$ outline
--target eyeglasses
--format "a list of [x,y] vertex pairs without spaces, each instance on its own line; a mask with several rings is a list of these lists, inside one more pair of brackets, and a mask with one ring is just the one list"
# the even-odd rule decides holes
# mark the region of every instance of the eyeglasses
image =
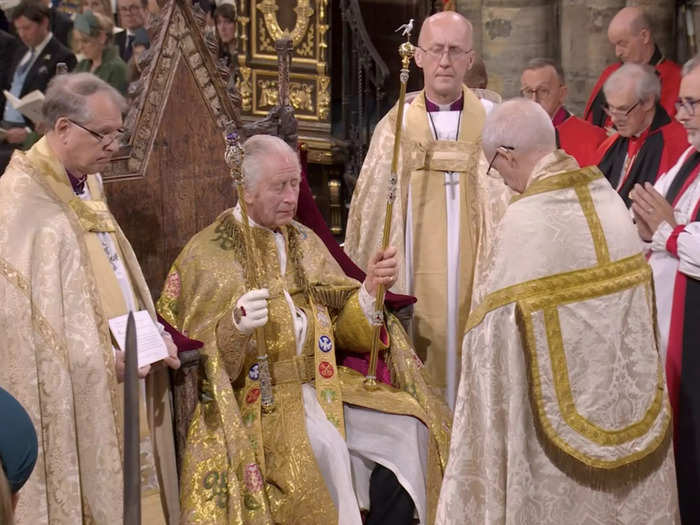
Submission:
[[110,145],[116,141],[119,146],[123,145],[123,141],[125,130],[123,129],[119,129],[114,132],[107,134],[102,134],[88,128],[78,123],[71,119],[66,119],[71,123],[78,127],[87,132],[95,138],[104,146],[106,147]]
[[687,112],[690,117],[695,116],[695,105],[700,103],[700,98],[696,99],[686,98],[679,98],[675,101],[675,107],[677,113],[682,108]]
[[495,161],[499,154],[504,154],[499,150],[504,149],[510,151],[514,151],[516,147],[504,145],[500,145],[496,150],[496,151],[489,165],[486,174],[488,177]]
[[447,47],[441,46],[437,46],[426,49],[419,46],[415,46],[433,59],[440,60],[446,54],[451,62],[461,59],[470,53],[473,49],[465,50],[456,46],[451,46]]
[[603,109],[606,114],[611,117],[615,116],[626,117],[639,105],[641,101],[639,99],[637,102],[627,109],[622,108],[618,108],[612,107],[607,104],[608,103],[604,104]]
[[522,88],[520,91],[521,96],[527,98],[531,99],[533,98],[537,100],[541,100],[548,97],[551,92],[548,88],[544,87],[540,87],[536,89],[526,88]]

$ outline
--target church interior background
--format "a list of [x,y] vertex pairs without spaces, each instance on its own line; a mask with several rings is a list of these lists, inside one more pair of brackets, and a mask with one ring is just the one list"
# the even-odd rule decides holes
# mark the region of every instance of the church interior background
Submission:
[[[700,23],[700,2],[667,0],[448,0],[309,0],[235,0],[237,9],[237,59],[227,71],[217,60],[217,42],[206,29],[204,12],[187,0],[158,0],[161,11],[147,26],[153,46],[141,59],[141,78],[130,87],[131,108],[125,122],[132,137],[130,147],[115,158],[105,177],[111,205],[138,255],[152,291],[157,297],[168,267],[189,238],[234,202],[224,158],[224,128],[227,118],[252,132],[276,133],[292,143],[298,141],[308,162],[307,174],[316,202],[333,234],[342,243],[348,205],[374,126],[398,99],[400,61],[396,51],[403,38],[395,29],[413,18],[417,30],[427,16],[441,9],[454,9],[473,21],[475,51],[483,58],[488,74],[488,88],[507,98],[518,95],[521,66],[534,57],[550,57],[562,63],[569,89],[567,108],[580,115],[593,84],[604,67],[616,59],[607,38],[607,25],[616,12],[626,5],[641,5],[650,13],[658,46],[667,57],[682,62],[697,51],[697,41],[687,35]],[[408,91],[419,89],[423,80],[420,70],[412,63]],[[286,104],[294,112],[284,116],[279,107]],[[296,129],[289,128],[289,118],[296,122]]]

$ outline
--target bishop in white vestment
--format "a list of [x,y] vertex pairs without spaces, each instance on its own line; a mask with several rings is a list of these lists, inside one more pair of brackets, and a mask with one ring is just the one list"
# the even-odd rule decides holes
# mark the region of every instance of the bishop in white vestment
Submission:
[[[503,214],[508,195],[507,188],[484,176],[487,165],[480,148],[481,128],[491,101],[479,98],[461,82],[473,60],[471,24],[458,13],[444,12],[431,16],[422,26],[415,62],[423,69],[425,89],[406,98],[396,194],[392,212],[390,244],[397,247],[401,275],[391,291],[417,296],[412,327],[414,347],[423,361],[431,384],[443,392],[450,407],[454,406],[459,373],[459,343],[471,305],[472,296],[484,267],[495,225]],[[382,241],[387,192],[398,109],[396,105],[377,126],[352,198],[344,250],[363,269]]]
[[679,523],[678,505],[671,445],[671,415],[654,330],[651,273],[625,205],[596,167],[581,169],[572,157],[555,148],[554,128],[546,112],[533,101],[518,99],[504,103],[487,117],[483,135],[484,150],[509,186],[516,191],[499,228],[483,300],[470,315],[463,343],[463,363],[449,458],[438,506],[436,524],[496,524]]

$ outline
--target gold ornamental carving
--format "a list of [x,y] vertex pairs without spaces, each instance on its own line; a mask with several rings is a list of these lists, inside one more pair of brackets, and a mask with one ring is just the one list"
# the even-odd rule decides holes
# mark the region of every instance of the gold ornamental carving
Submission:
[[290,82],[289,91],[289,98],[292,105],[296,110],[302,110],[312,112],[314,111],[313,99],[313,87],[307,83]]
[[[297,6],[294,10],[297,14],[295,28],[289,33],[294,47],[298,46],[306,34],[314,11],[311,5],[311,0],[297,0]],[[284,31],[280,26],[276,14],[278,7],[275,0],[263,0],[257,5],[257,9],[262,12],[266,28],[273,41],[282,37]]]
[[259,82],[260,90],[260,94],[258,106],[261,108],[270,107],[274,107],[277,103],[278,97],[278,93],[277,82],[272,80],[265,80]]
[[[293,108],[298,111],[302,111],[314,113],[313,90],[313,86],[306,82],[301,82],[293,81],[289,83],[289,100]],[[261,80],[257,82],[260,90],[257,105],[259,109],[273,107],[278,103],[278,88],[276,80]]]
[[318,98],[317,102],[318,106],[318,116],[320,120],[328,120],[329,116],[330,98],[330,77],[324,75],[318,76]]
[[237,87],[241,97],[242,110],[248,112],[252,111],[252,97],[251,68],[246,66],[244,60],[241,60],[239,55],[239,63],[241,63],[239,70],[240,76],[237,83]]
[[273,54],[275,53],[274,43],[265,30],[265,25],[262,19],[258,19],[258,31],[259,37],[258,42],[259,50],[265,52]]

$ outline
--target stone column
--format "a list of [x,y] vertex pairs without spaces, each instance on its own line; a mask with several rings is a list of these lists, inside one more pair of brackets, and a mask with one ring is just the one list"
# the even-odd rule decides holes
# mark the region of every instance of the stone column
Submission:
[[567,107],[576,114],[582,114],[589,95],[600,74],[606,66],[615,60],[614,49],[608,41],[607,30],[610,21],[617,12],[625,6],[625,0],[560,0],[559,18],[560,22],[560,32],[559,36],[561,64],[565,72],[568,88],[568,96]]
[[482,34],[483,56],[489,77],[489,88],[499,92],[505,99],[519,95],[520,84],[519,80],[522,67],[531,59],[537,57],[556,57],[556,47],[557,24],[554,8],[554,0],[483,0],[482,7],[483,35]]

